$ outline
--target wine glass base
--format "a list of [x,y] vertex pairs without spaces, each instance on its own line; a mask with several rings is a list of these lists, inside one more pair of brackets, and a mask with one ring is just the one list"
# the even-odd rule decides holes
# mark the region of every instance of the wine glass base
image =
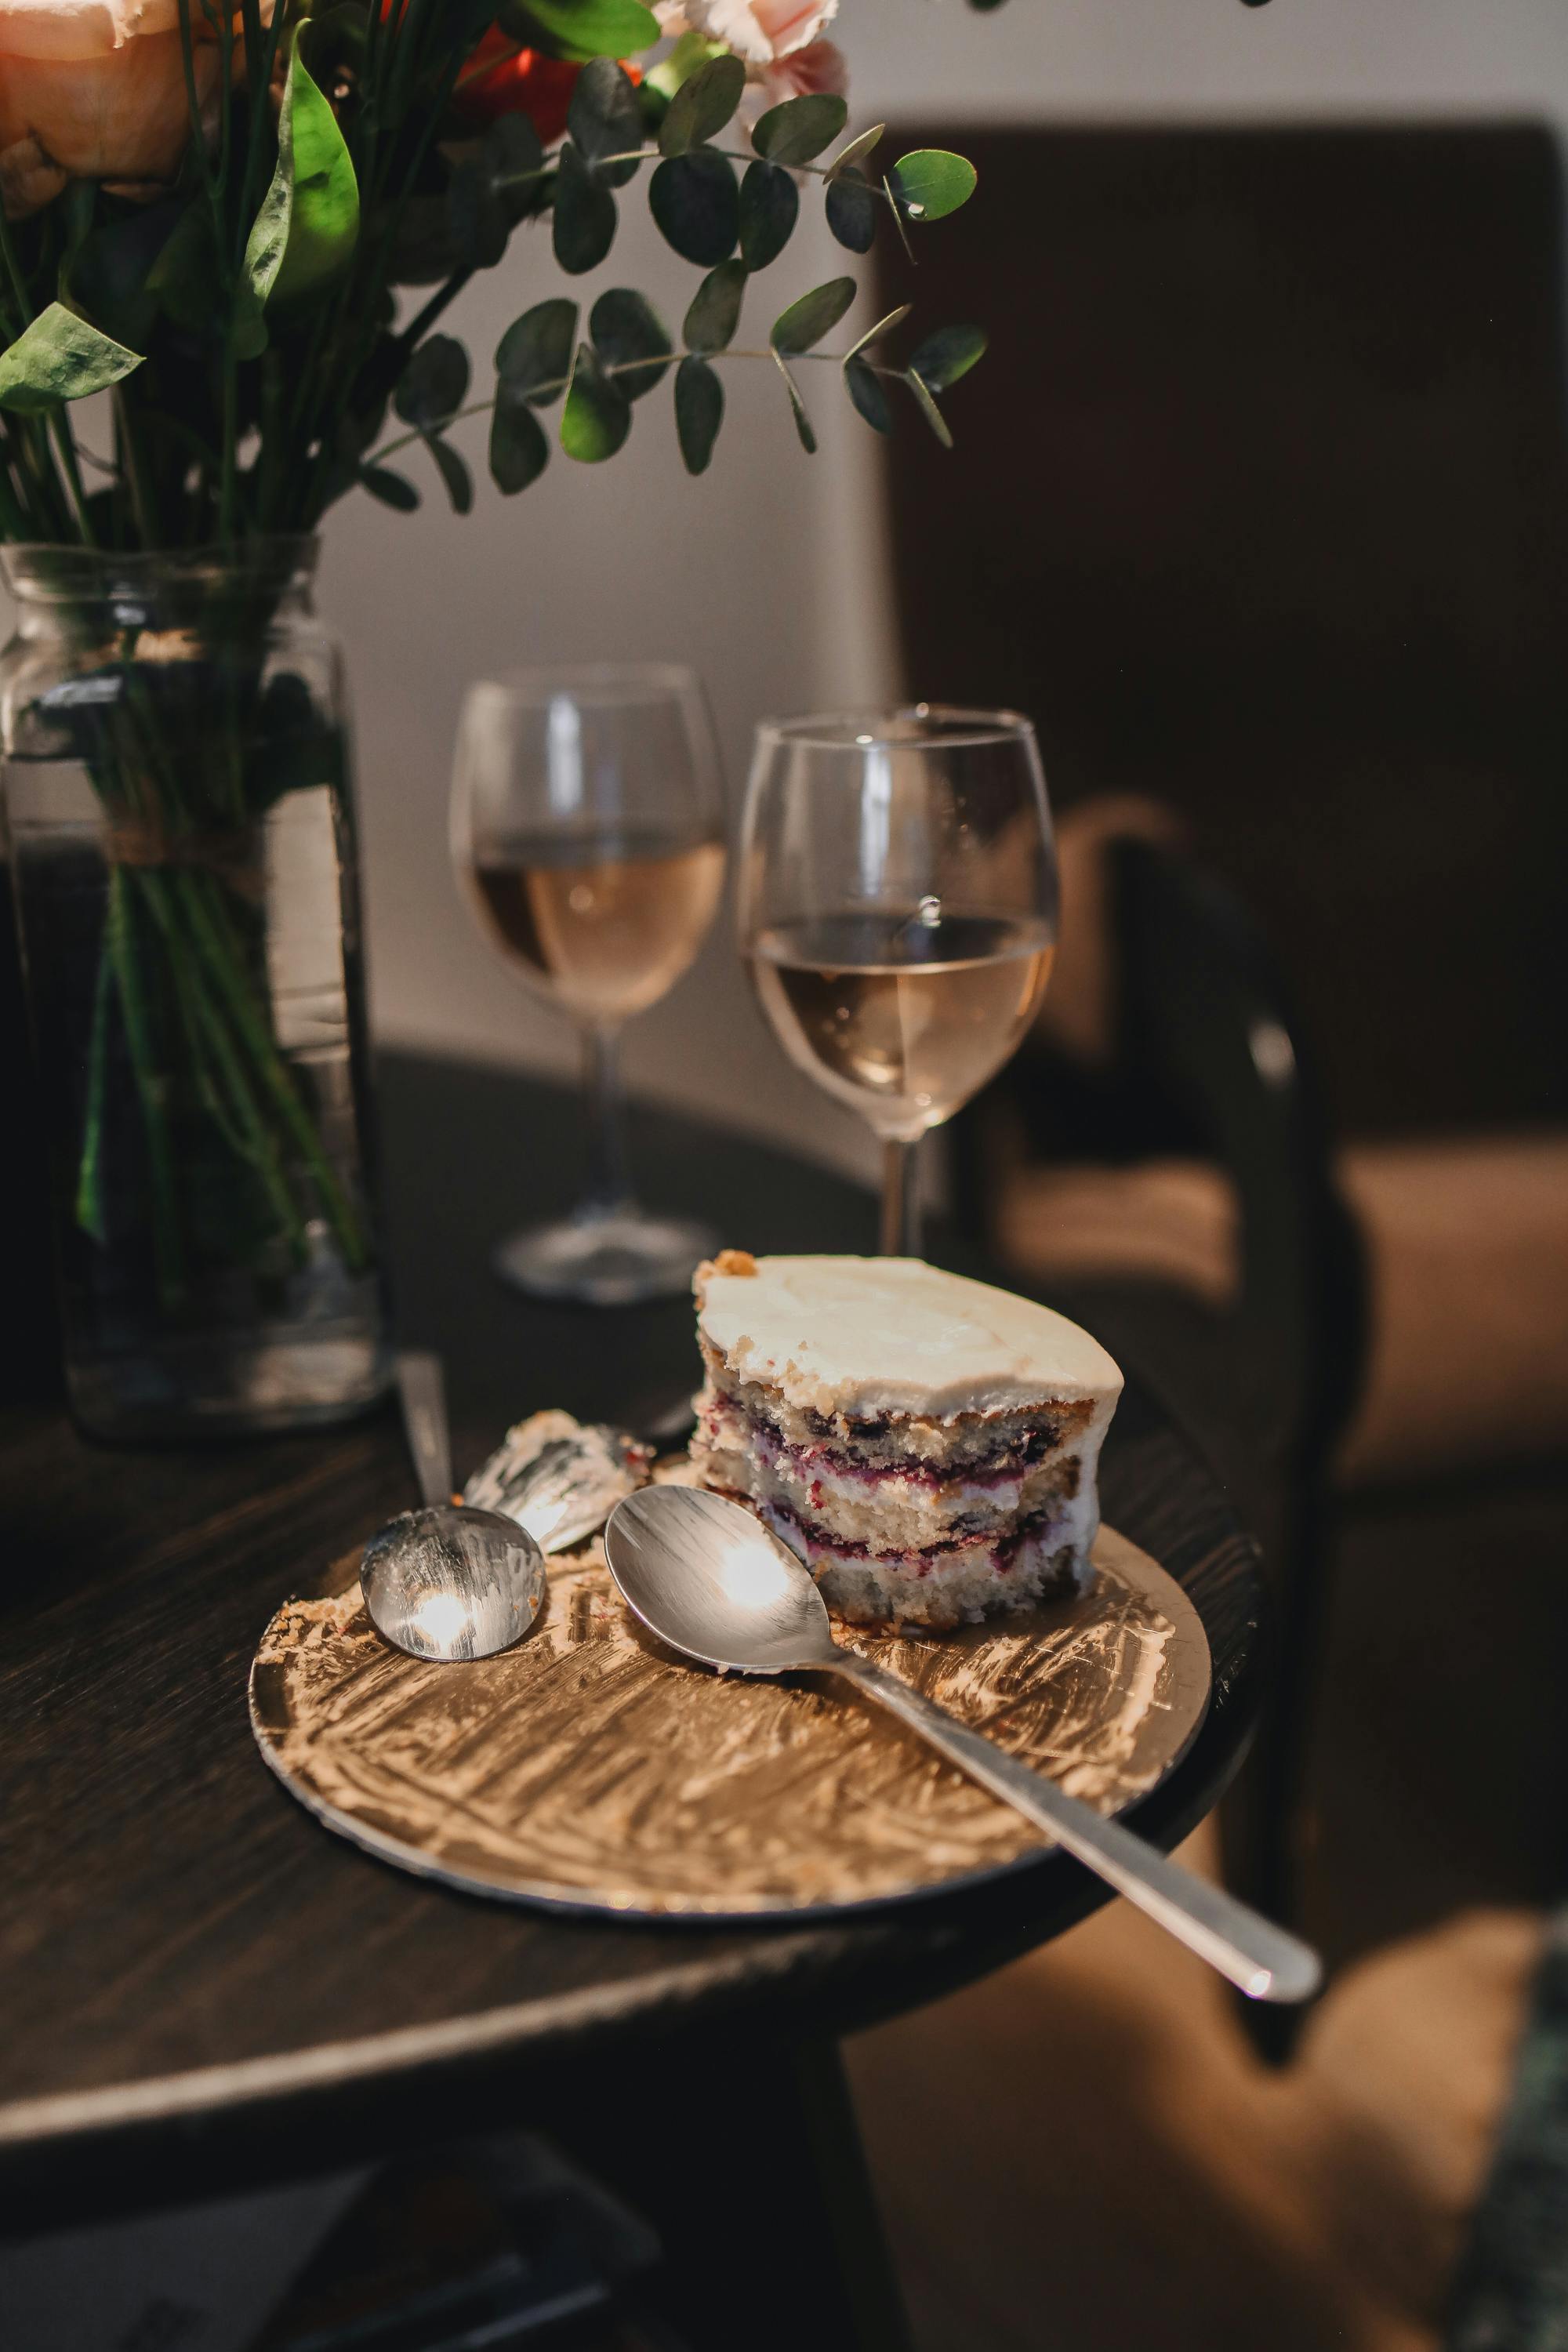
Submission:
[[550,1225],[528,1229],[507,1239],[497,1249],[492,1262],[499,1277],[533,1297],[603,1306],[621,1306],[686,1294],[698,1264],[720,1246],[717,1234],[699,1222],[657,1216],[630,1204],[611,1210],[586,1212]]

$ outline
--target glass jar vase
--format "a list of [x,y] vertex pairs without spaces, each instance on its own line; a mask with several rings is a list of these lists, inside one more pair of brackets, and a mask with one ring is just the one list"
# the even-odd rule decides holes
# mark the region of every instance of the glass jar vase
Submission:
[[66,1376],[73,1412],[94,1434],[141,1440],[301,1426],[352,1415],[385,1391],[390,1359],[374,1218],[360,914],[341,659],[310,608],[314,542],[290,539],[241,551],[119,555],[76,548],[15,546],[0,551],[18,624],[0,659],[0,775],[47,1161]]

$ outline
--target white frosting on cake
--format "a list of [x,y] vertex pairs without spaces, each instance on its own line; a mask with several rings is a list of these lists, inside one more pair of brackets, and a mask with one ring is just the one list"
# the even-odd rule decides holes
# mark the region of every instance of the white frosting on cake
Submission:
[[702,1278],[699,1318],[701,1331],[736,1377],[777,1388],[795,1407],[826,1414],[891,1412],[944,1418],[959,1413],[1015,1409],[1054,1399],[1096,1401],[1096,1426],[1107,1423],[1122,1386],[1121,1373],[1107,1351],[1079,1327],[1043,1305],[911,1259],[803,1255],[760,1257],[752,1275],[709,1270]]

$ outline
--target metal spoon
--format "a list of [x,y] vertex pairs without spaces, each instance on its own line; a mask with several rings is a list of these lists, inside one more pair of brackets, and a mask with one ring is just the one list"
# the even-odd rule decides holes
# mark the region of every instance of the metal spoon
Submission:
[[748,1510],[709,1491],[669,1486],[646,1488],[618,1505],[605,1532],[605,1551],[612,1574],[629,1607],[656,1635],[689,1656],[725,1671],[768,1675],[793,1671],[834,1672],[889,1710],[992,1794],[1010,1804],[1253,1998],[1286,2002],[1310,1999],[1321,1981],[1321,1963],[1308,1947],[1026,1766],[868,1658],[834,1642],[824,1601],[805,1568]]
[[433,1355],[406,1354],[398,1359],[397,1372],[405,1424],[425,1507],[401,1514],[378,1530],[364,1547],[359,1577],[370,1621],[390,1643],[416,1658],[431,1662],[471,1661],[496,1654],[521,1638],[536,1617],[546,1584],[543,1555],[535,1538],[514,1520],[497,1513],[453,1504],[450,1452],[440,1360]]

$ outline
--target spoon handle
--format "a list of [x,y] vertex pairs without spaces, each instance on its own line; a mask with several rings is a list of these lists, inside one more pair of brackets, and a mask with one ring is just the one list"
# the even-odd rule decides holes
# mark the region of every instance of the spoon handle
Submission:
[[405,1429],[423,1503],[427,1506],[448,1503],[453,1490],[450,1443],[441,1360],[435,1353],[406,1351],[398,1354],[395,1367]]
[[834,1667],[993,1794],[1011,1805],[1252,1998],[1288,2003],[1308,2000],[1321,1982],[1321,1964],[1314,1951],[1219,1888],[1195,1876],[1113,1820],[1108,1820],[889,1673],[855,1652],[840,1650]]

